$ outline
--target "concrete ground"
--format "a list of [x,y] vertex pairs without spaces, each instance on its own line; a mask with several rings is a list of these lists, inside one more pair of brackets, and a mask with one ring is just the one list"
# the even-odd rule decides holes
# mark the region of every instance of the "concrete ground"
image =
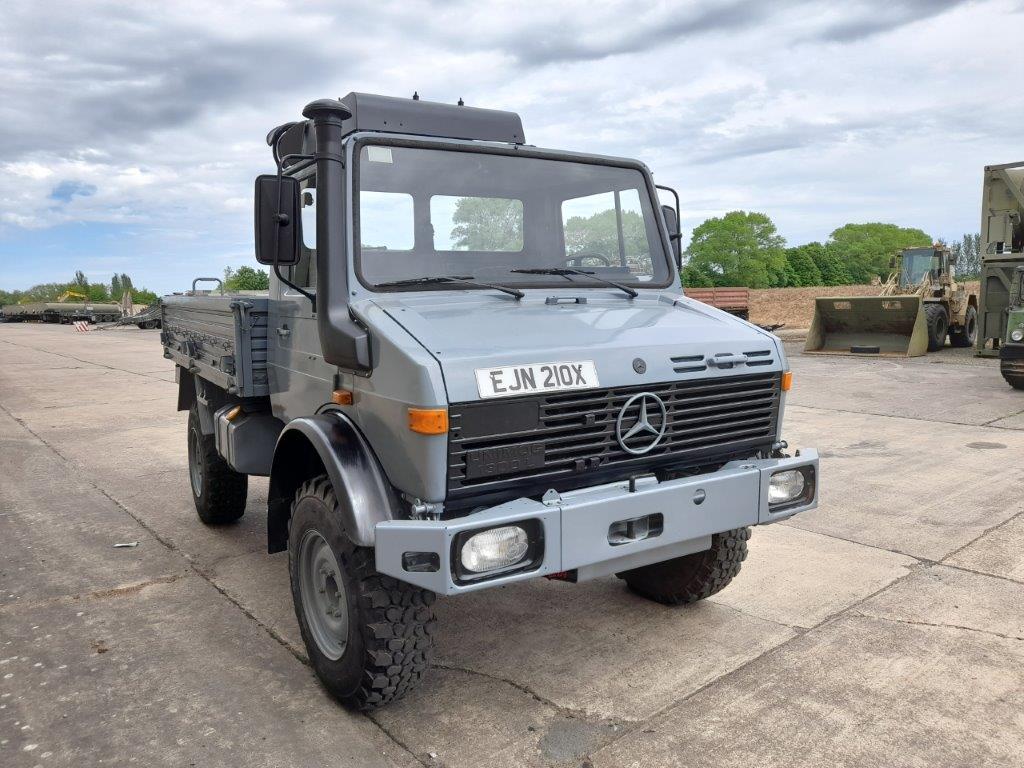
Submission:
[[634,598],[614,577],[578,586],[540,580],[438,603],[441,633],[436,663],[423,687],[400,703],[370,716],[348,713],[324,694],[307,666],[291,606],[285,556],[264,554],[266,481],[252,481],[247,514],[237,526],[206,530],[195,517],[186,475],[185,418],[174,411],[173,370],[161,356],[157,332],[132,329],[80,334],[67,327],[7,324],[0,334],[0,766],[504,766],[1004,766],[1024,764],[1024,471],[1015,459],[1024,453],[1024,394],[1005,387],[994,364],[951,351],[912,360],[869,360],[791,355],[796,384],[788,399],[787,435],[792,446],[817,446],[822,456],[822,506],[789,522],[755,530],[748,559],[734,584],[696,607],[667,608]]

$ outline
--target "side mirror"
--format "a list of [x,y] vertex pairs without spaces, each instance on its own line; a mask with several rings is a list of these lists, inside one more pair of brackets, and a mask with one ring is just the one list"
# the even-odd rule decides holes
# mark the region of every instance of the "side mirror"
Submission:
[[897,264],[897,258],[896,256],[892,256],[889,260],[888,266],[890,270],[896,268]]
[[301,229],[299,181],[292,177],[272,175],[262,175],[257,177],[255,184],[255,236],[256,258],[260,264],[289,266],[297,263],[300,255]]
[[679,222],[677,212],[673,207],[666,205],[662,205],[662,211],[668,230],[674,258],[677,267],[681,267],[681,234],[679,228]]

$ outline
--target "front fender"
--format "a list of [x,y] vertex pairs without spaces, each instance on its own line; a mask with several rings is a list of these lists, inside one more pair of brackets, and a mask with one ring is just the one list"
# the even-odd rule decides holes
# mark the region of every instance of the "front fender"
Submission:
[[322,473],[327,474],[339,503],[339,512],[344,530],[356,546],[373,547],[375,543],[375,527],[377,523],[392,519],[397,505],[397,498],[368,442],[355,425],[340,411],[328,411],[317,415],[295,419],[287,424],[277,441],[271,473],[268,500],[268,551],[272,553],[286,550],[291,504],[297,490],[305,481]]

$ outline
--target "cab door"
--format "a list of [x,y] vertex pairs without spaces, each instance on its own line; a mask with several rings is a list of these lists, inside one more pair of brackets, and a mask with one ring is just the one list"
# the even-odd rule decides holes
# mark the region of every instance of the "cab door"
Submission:
[[[324,362],[318,333],[314,303],[301,292],[272,275],[271,282],[268,340],[268,365],[271,394],[271,404],[274,415],[286,422],[296,417],[310,415],[330,400],[334,370]],[[316,189],[308,181],[302,192],[302,241],[298,263],[289,267],[280,267],[281,272],[289,281],[316,297]]]

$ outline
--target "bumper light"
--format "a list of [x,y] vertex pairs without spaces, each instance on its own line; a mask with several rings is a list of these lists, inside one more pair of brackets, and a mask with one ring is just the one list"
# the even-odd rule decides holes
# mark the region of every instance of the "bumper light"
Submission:
[[512,566],[524,559],[529,551],[529,538],[525,529],[518,526],[504,526],[487,530],[473,535],[466,539],[461,548],[460,556],[461,564],[465,570],[475,574]]
[[1021,342],[1024,338],[1024,329],[1017,328],[1012,331],[1010,335],[1012,341],[1017,342]]
[[805,492],[806,480],[802,471],[794,469],[777,472],[770,477],[768,497],[770,505],[786,504],[799,498]]

